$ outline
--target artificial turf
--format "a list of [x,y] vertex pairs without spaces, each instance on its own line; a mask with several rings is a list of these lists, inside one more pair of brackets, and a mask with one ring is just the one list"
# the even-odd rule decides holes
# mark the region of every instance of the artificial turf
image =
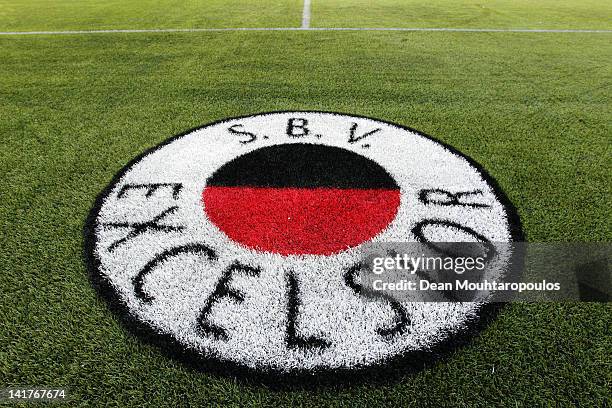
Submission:
[[[89,284],[82,258],[82,226],[97,194],[126,163],[142,151],[181,131],[224,117],[284,109],[320,109],[372,116],[413,127],[447,142],[481,163],[503,188],[518,209],[528,241],[610,241],[610,84],[612,80],[610,34],[327,32],[228,32],[204,33],[111,34],[75,36],[0,37],[0,286],[3,294],[0,300],[0,384],[68,386],[79,406],[140,406],[143,400],[157,406],[229,404],[370,406],[376,404],[407,406],[551,406],[610,406],[612,309],[609,304],[515,304],[506,307],[497,318],[474,342],[429,369],[387,381],[341,388],[275,390],[229,378],[193,371],[125,332]],[[0,31],[7,31],[6,20],[0,17]]]
[[494,28],[517,29],[610,29],[612,16],[612,3],[598,0],[541,0],[537,1],[525,0],[460,0],[456,1],[440,0],[386,0],[382,1],[360,0],[329,0],[313,2],[313,26],[328,27],[416,27],[439,28]]
[[268,0],[264,1],[232,0],[140,0],[136,1],[114,0],[101,1],[97,0],[0,0],[0,31],[72,30],[138,29],[177,28],[213,28],[291,26],[300,25],[302,0]]

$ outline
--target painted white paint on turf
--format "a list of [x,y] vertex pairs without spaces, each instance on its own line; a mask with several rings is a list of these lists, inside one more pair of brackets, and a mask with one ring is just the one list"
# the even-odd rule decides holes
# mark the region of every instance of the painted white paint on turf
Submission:
[[311,11],[311,0],[304,0],[303,9],[302,19],[302,23],[301,28],[306,29],[310,27]]
[[255,32],[264,31],[370,31],[411,32],[454,32],[477,33],[585,33],[612,34],[612,30],[594,29],[506,29],[484,28],[404,28],[401,27],[392,28],[345,27],[347,28],[328,27],[310,27],[306,28],[298,27],[278,27],[258,28],[240,27],[238,28],[183,28],[147,29],[119,29],[97,30],[71,30],[49,31],[10,31],[0,32],[0,36],[18,36],[41,35],[77,35],[100,34],[124,34],[147,33],[187,33],[210,32],[230,32],[251,31]]
[[[401,191],[400,205],[395,220],[372,241],[379,242],[410,242],[416,240],[411,229],[424,218],[453,220],[477,231],[493,242],[506,242],[512,240],[507,210],[497,197],[493,188],[468,161],[433,140],[394,125],[360,117],[319,112],[283,112],[232,119],[202,128],[172,141],[135,162],[111,188],[95,218],[95,239],[94,255],[99,262],[99,273],[107,279],[131,314],[157,332],[172,336],[181,345],[202,355],[256,369],[271,369],[282,371],[365,367],[411,351],[422,351],[453,338],[479,312],[480,303],[402,303],[411,320],[410,330],[389,340],[377,335],[376,329],[393,323],[393,313],[388,303],[367,301],[355,294],[344,282],[343,272],[360,260],[360,246],[329,256],[313,255],[283,255],[256,251],[237,244],[210,222],[203,208],[202,195],[208,177],[224,164],[238,156],[266,146],[300,142],[334,146],[352,151],[378,163],[395,179]],[[242,303],[223,298],[213,309],[208,319],[228,330],[229,339],[220,340],[200,334],[197,329],[198,316],[226,267],[236,261],[262,269],[259,277],[235,274],[230,287],[245,294]],[[301,336],[319,336],[330,343],[329,347],[316,351],[291,348],[286,345],[287,299],[287,273],[292,270],[300,284],[300,306],[297,324]],[[189,253],[160,263],[144,281],[144,290],[155,299],[147,303],[135,296],[133,279],[152,257],[168,249],[192,243],[206,244],[217,253],[215,261]],[[432,188],[460,191],[480,190],[489,207],[436,206],[420,203],[417,197],[420,190]],[[108,223],[141,222],[149,220],[172,205],[178,209],[162,221],[164,225],[185,227],[181,232],[148,232],[135,237],[111,251],[109,247],[128,233],[129,229],[113,227]],[[120,197],[119,192],[125,184],[181,183],[183,187],[178,197],[160,189],[149,197],[140,190],[132,190]],[[311,135],[323,135],[297,140],[286,135],[288,119],[296,117],[308,119]],[[348,131],[355,122],[360,129],[382,128],[365,149],[361,143],[347,143]],[[256,135],[267,135],[244,145],[228,128],[236,125]],[[456,230],[431,231],[437,241],[456,240]]]

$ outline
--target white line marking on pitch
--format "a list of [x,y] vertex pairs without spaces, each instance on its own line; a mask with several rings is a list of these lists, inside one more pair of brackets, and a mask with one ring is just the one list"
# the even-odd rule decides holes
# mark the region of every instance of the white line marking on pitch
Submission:
[[311,0],[304,0],[303,11],[302,20],[302,24],[301,29],[306,29],[310,28],[311,10]]
[[415,32],[470,32],[493,33],[602,33],[611,34],[612,30],[590,29],[505,29],[483,28],[364,28],[326,28],[310,27],[306,28],[298,27],[279,27],[277,28],[187,28],[183,29],[179,28],[155,29],[119,29],[97,30],[77,30],[55,31],[35,31],[13,32],[0,32],[0,36],[48,35],[102,34],[125,33],[169,33],[192,32],[225,32],[248,31],[382,31]]

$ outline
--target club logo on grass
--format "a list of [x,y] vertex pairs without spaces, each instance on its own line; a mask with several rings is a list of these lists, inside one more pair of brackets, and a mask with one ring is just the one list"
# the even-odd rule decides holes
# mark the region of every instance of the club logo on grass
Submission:
[[409,128],[369,118],[322,112],[277,112],[223,120],[170,139],[139,157],[123,169],[96,201],[86,227],[86,253],[94,282],[137,333],[192,362],[213,369],[286,377],[383,369],[396,364],[414,368],[457,344],[477,326],[485,305],[481,303],[411,303],[386,298],[378,302],[366,301],[353,272],[360,259],[360,246],[372,242],[453,241],[471,239],[505,242],[517,239],[516,216],[496,185],[476,163],[446,145]]

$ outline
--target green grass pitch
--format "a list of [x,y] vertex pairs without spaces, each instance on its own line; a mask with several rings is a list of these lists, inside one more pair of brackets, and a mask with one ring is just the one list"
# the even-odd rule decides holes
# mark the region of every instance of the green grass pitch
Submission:
[[[612,309],[609,304],[515,304],[507,306],[495,321],[470,344],[430,368],[389,383],[336,388],[278,390],[190,370],[125,332],[89,284],[82,258],[82,226],[96,196],[125,164],[144,150],[181,131],[222,118],[273,110],[316,109],[367,115],[413,127],[449,143],[484,166],[517,206],[528,241],[609,241],[612,235],[610,221],[612,33],[413,32],[277,31],[0,36],[0,345],[0,385],[68,386],[78,406],[140,406],[143,400],[154,406],[208,405],[343,406],[392,405],[406,407],[555,406],[610,406]],[[54,1],[0,0],[0,31],[157,28],[254,27],[299,27],[302,19],[301,0],[161,1]],[[436,27],[612,29],[612,9],[607,1],[517,2],[355,0],[312,1],[312,27]]]

